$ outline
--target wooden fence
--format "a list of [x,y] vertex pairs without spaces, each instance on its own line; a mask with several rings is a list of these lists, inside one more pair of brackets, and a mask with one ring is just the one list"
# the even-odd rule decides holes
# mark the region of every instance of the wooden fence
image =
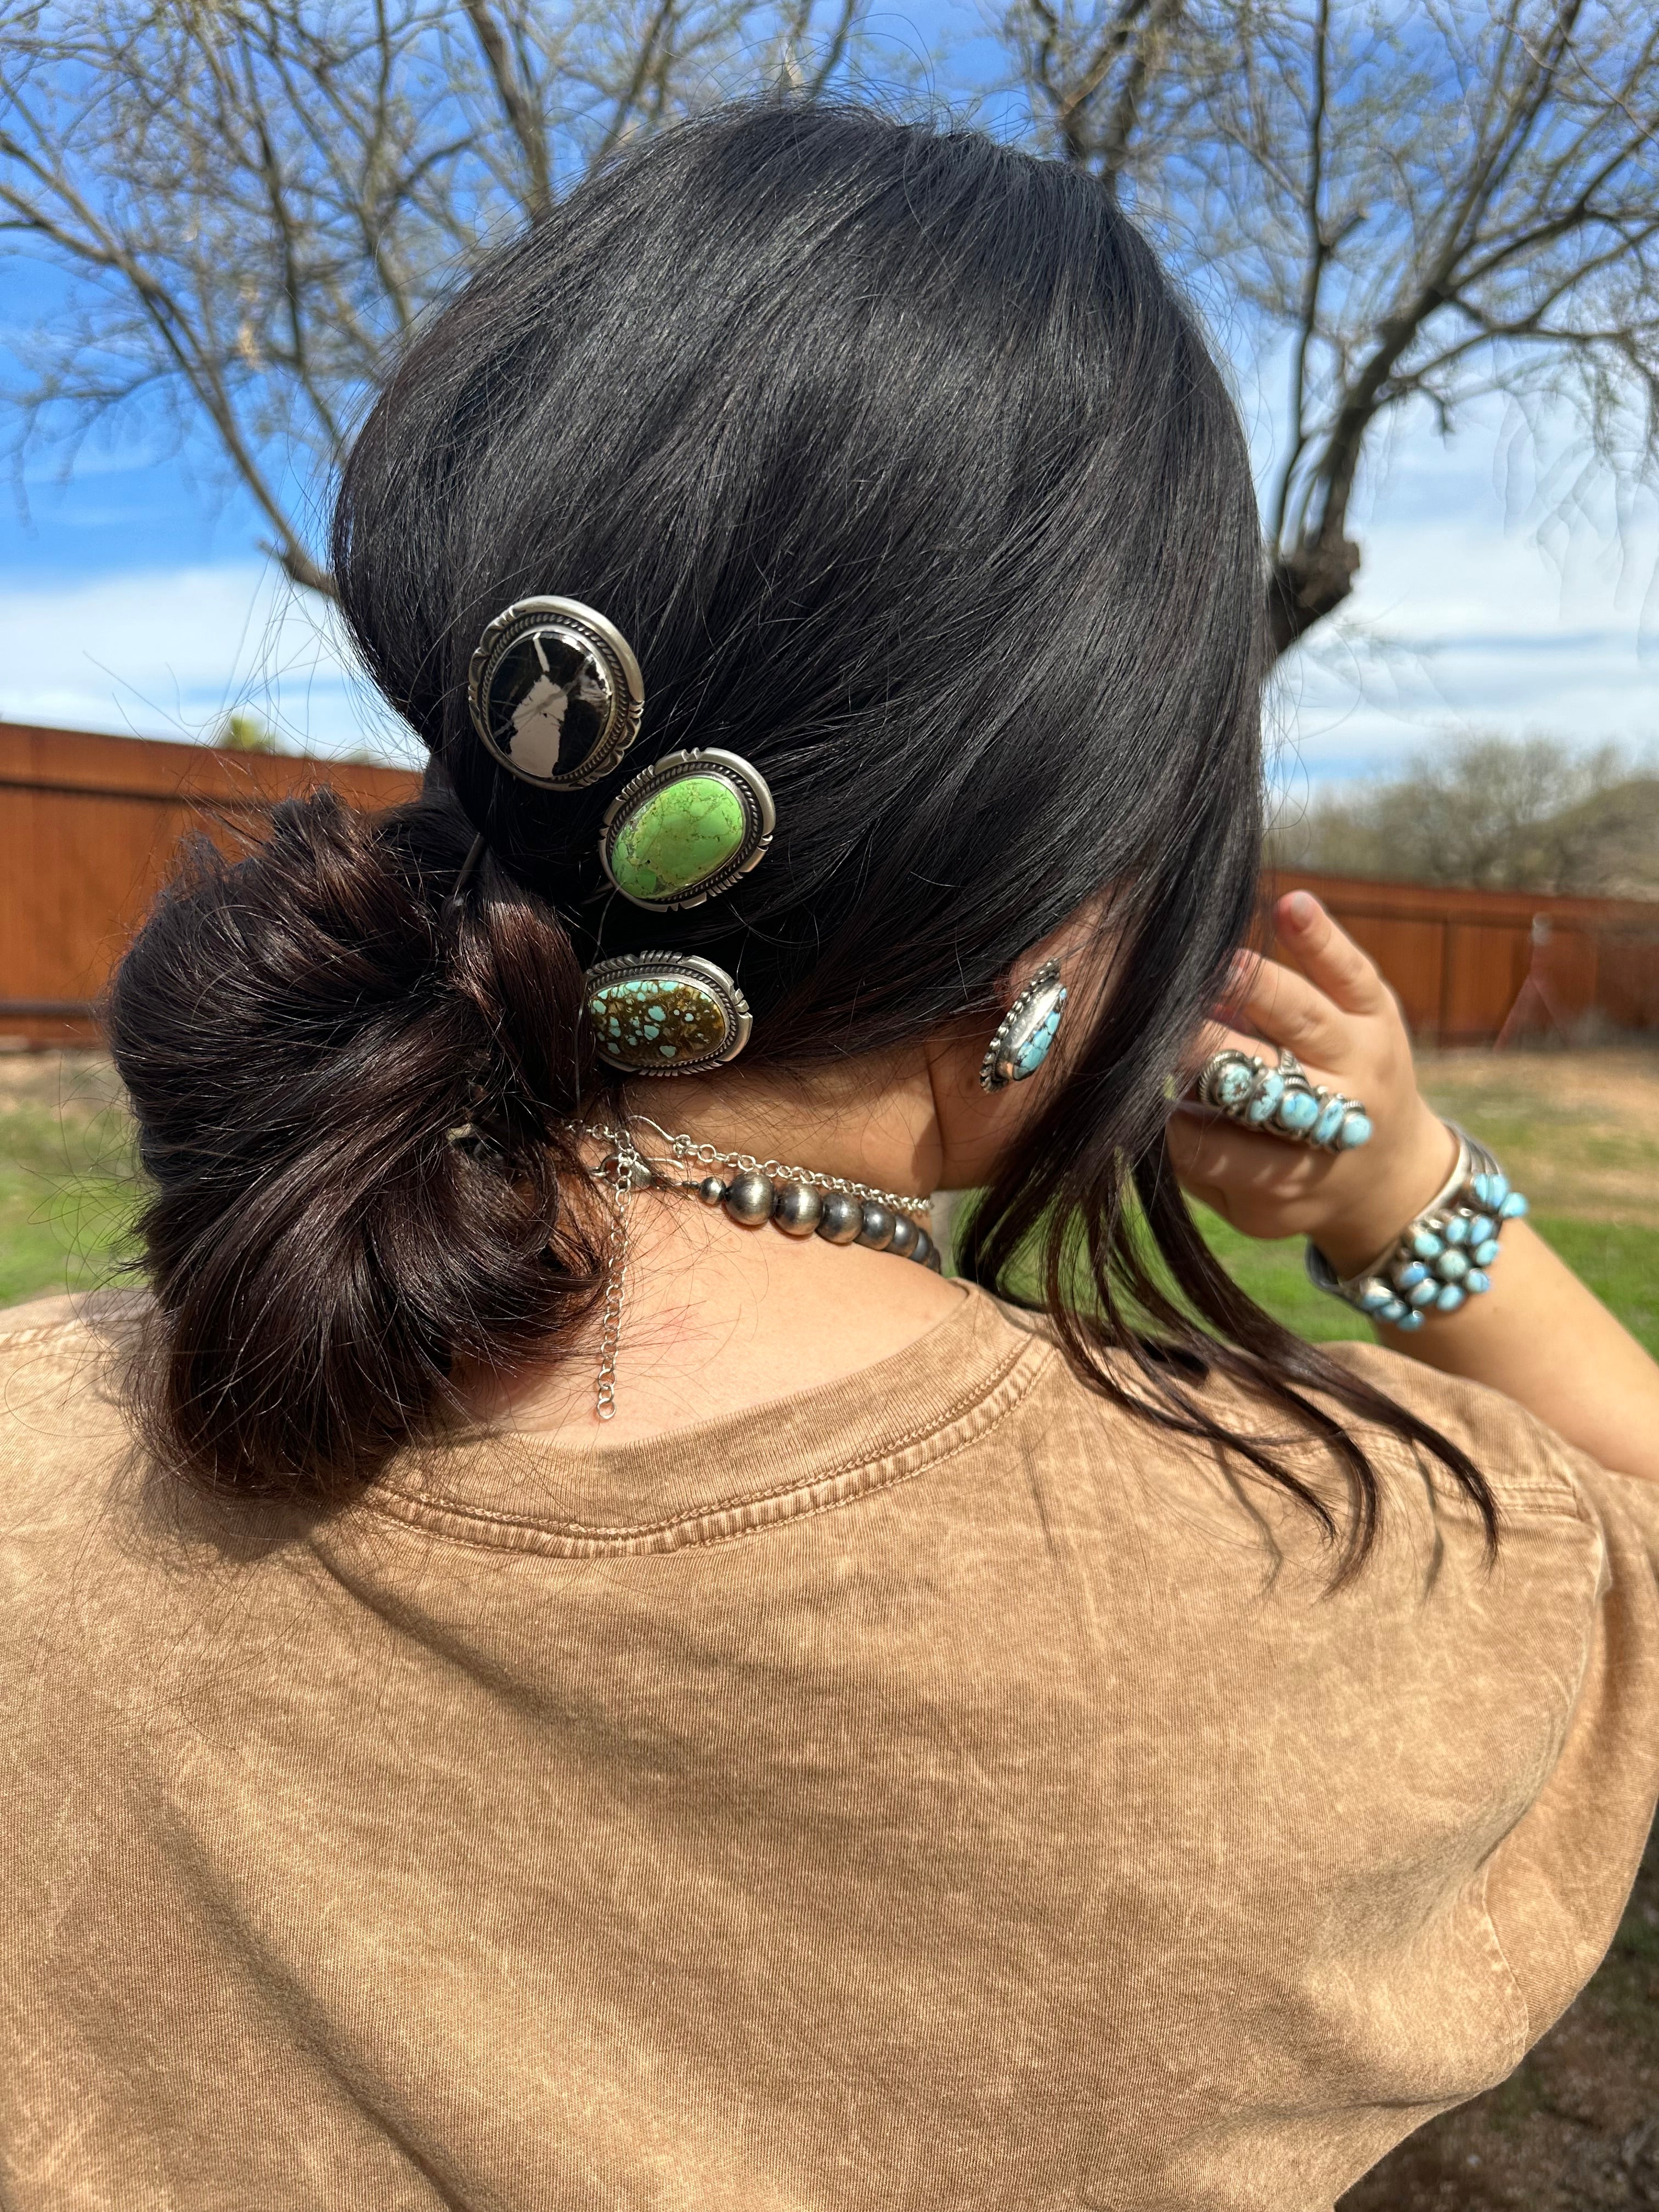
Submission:
[[[411,771],[219,751],[204,747],[0,724],[0,1036],[39,1045],[94,1042],[93,1006],[120,951],[152,900],[182,834],[205,827],[212,834],[269,800],[327,783],[356,805],[380,807],[410,795],[418,781]],[[1316,891],[1375,957],[1401,998],[1415,1033],[1426,1042],[1476,1044],[1535,1027],[1571,1032],[1589,1020],[1630,1030],[1659,1030],[1659,904],[1449,890],[1301,873],[1272,879],[1270,893],[1302,884]]]
[[1552,1031],[1568,1038],[1603,1028],[1631,1031],[1659,1030],[1659,902],[1453,889],[1288,872],[1268,880],[1269,896],[1299,885],[1315,892],[1371,956],[1400,996],[1413,1035],[1425,1042],[1465,1046]]
[[406,770],[216,750],[210,748],[0,723],[0,1034],[38,1044],[89,1042],[97,1037],[91,1009],[119,954],[164,879],[181,836],[256,812],[264,803],[327,783],[356,805],[383,807],[411,793],[419,779]]

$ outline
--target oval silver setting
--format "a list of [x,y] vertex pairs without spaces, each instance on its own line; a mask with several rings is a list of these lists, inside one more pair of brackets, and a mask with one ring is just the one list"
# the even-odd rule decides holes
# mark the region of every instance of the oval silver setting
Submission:
[[1015,999],[994,1034],[982,1060],[979,1079],[982,1090],[993,1093],[1024,1079],[1018,1063],[1021,1051],[1049,1018],[1066,1002],[1068,994],[1057,959],[1043,963]]
[[[602,818],[599,852],[606,878],[629,902],[648,911],[668,912],[692,908],[728,891],[765,856],[776,827],[775,806],[770,789],[758,770],[742,757],[711,746],[667,754],[630,780],[615,796]],[[672,784],[689,775],[710,775],[733,791],[744,812],[744,835],[736,852],[715,871],[684,892],[670,898],[649,899],[620,884],[612,866],[615,852],[629,819]]]
[[638,736],[645,702],[640,665],[625,638],[606,617],[580,602],[555,595],[515,601],[487,625],[468,665],[468,708],[474,728],[494,759],[516,777],[543,790],[574,791],[597,781],[617,765]]
[[[584,999],[593,1029],[597,1056],[607,1065],[629,1075],[665,1079],[730,1063],[744,1049],[752,1032],[752,1015],[747,1000],[733,978],[714,963],[697,954],[647,951],[612,957],[594,964],[583,976]],[[646,1052],[643,1041],[634,1041],[629,1050],[611,1043],[606,1025],[594,1012],[592,1002],[598,995],[619,985],[638,985],[659,979],[686,986],[719,1010],[722,1025],[721,1036],[695,1052],[677,1052],[672,1061],[653,1058]],[[638,1001],[646,996],[636,990],[632,995]]]

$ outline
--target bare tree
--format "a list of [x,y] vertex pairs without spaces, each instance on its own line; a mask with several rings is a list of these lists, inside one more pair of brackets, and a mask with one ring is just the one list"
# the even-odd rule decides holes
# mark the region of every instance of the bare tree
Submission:
[[[188,441],[199,437],[264,516],[270,550],[297,582],[326,591],[308,517],[391,344],[487,244],[543,214],[568,182],[626,139],[741,88],[857,82],[867,0],[319,0],[0,1],[0,235],[53,270],[52,313],[13,349],[31,366],[18,401],[19,449],[145,411]],[[1124,196],[1194,280],[1243,304],[1237,323],[1287,390],[1283,440],[1266,491],[1273,633],[1282,651],[1348,596],[1360,556],[1349,527],[1357,481],[1387,422],[1420,402],[1444,429],[1480,394],[1577,407],[1593,452],[1631,481],[1659,457],[1659,26],[1649,0],[1000,0],[1032,135]]]
[[1281,369],[1288,389],[1284,432],[1266,495],[1273,634],[1281,652],[1346,599],[1360,560],[1348,519],[1361,467],[1387,421],[1420,402],[1445,432],[1473,400],[1496,392],[1528,410],[1549,401],[1577,408],[1592,453],[1628,483],[1659,459],[1659,14],[1641,0],[1012,0],[1003,20],[1036,129],[1063,156],[1122,189],[1182,264],[1245,304],[1266,366]]
[[1003,30],[1015,50],[1038,131],[1053,138],[1066,161],[1098,176],[1114,193],[1126,173],[1148,182],[1154,172],[1147,150],[1165,136],[1172,106],[1179,112],[1194,66],[1206,59],[1204,38],[1186,0],[1117,0],[1079,9],[1060,0],[1016,0],[1005,16]]
[[1429,884],[1576,893],[1650,896],[1659,884],[1659,779],[1609,744],[1587,751],[1550,738],[1452,735],[1387,777],[1322,790],[1305,811],[1285,805],[1269,835],[1268,857],[1274,865]]
[[488,244],[544,214],[570,179],[627,139],[737,90],[781,82],[809,97],[856,64],[862,0],[469,0],[459,9],[432,0],[101,0],[58,7],[0,0],[0,232],[11,249],[45,262],[63,296],[14,349],[30,367],[16,401],[21,444],[79,441],[92,426],[145,410],[185,440],[206,428],[217,466],[248,493],[267,525],[270,550],[298,584],[329,591],[307,523],[319,476],[336,462],[388,348]]

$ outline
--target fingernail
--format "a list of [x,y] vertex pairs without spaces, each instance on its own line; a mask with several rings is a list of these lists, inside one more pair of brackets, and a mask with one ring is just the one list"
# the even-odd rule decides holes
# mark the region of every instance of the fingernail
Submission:
[[1320,912],[1318,902],[1304,890],[1291,893],[1285,903],[1286,919],[1297,928],[1309,927]]

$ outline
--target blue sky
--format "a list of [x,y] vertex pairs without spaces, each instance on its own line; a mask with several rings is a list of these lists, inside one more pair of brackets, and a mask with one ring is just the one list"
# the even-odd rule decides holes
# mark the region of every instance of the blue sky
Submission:
[[280,730],[285,747],[332,754],[366,748],[387,759],[416,757],[414,740],[356,673],[328,608],[312,594],[295,591],[258,548],[264,533],[250,501],[214,483],[201,453],[149,451],[137,435],[83,450],[66,483],[54,458],[42,453],[0,514],[0,718],[179,739],[207,738],[229,708],[252,705]]
[[[1364,560],[1351,605],[1282,665],[1270,705],[1275,779],[1292,790],[1389,767],[1453,729],[1549,733],[1586,744],[1615,738],[1639,756],[1659,744],[1659,515],[1639,500],[1620,532],[1605,490],[1569,532],[1554,524],[1528,476],[1529,451],[1498,407],[1467,410],[1453,442],[1443,444],[1426,418],[1402,420],[1376,454],[1353,518]],[[413,740],[352,669],[325,606],[289,586],[258,550],[258,523],[245,499],[214,490],[204,454],[154,450],[137,427],[128,437],[85,449],[65,483],[49,453],[34,459],[18,497],[0,501],[0,717],[147,735],[199,739],[234,706],[252,705],[276,726],[286,745],[329,754],[364,748],[382,759],[412,758]],[[1260,464],[1266,469],[1282,409],[1273,382],[1256,386],[1242,363],[1234,373]],[[4,321],[17,328],[32,283],[12,276]],[[1571,434],[1560,425],[1553,459],[1571,458]]]
[[[1610,484],[1592,485],[1587,509],[1568,525],[1534,481],[1528,449],[1498,405],[1468,411],[1455,441],[1446,444],[1424,422],[1403,422],[1375,465],[1354,518],[1364,559],[1352,601],[1281,665],[1271,705],[1278,780],[1301,786],[1385,769],[1451,732],[1556,736],[1585,746],[1613,739],[1638,760],[1651,760],[1659,738],[1659,520],[1650,500],[1638,495],[1620,525]],[[1563,434],[1553,459],[1571,449]]]

